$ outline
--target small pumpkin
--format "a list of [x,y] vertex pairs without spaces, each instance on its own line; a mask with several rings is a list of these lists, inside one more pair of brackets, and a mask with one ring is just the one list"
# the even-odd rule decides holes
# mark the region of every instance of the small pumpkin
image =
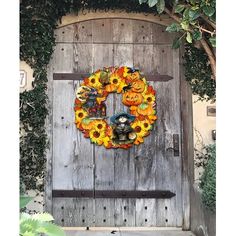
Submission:
[[128,91],[124,93],[122,99],[123,104],[129,106],[136,106],[142,103],[143,99],[142,95],[139,93],[134,92],[130,91]]
[[145,86],[145,84],[142,80],[138,79],[137,79],[133,81],[131,85],[131,89],[132,91],[138,93],[142,93],[145,89],[146,84]]
[[137,109],[137,112],[141,115],[150,116],[148,115],[152,115],[156,112],[155,111],[152,106],[151,104],[143,103],[139,105]]
[[88,118],[84,118],[81,123],[81,127],[86,130],[90,130],[93,126],[93,121],[92,120]]

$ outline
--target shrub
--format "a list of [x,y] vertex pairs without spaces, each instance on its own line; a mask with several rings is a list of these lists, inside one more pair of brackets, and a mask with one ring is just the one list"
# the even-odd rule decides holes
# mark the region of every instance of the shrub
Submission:
[[213,145],[209,145],[205,147],[207,153],[209,157],[206,164],[203,174],[200,180],[201,180],[200,186],[202,190],[202,200],[205,207],[210,210],[214,212],[215,212],[216,202],[216,148],[215,144]]

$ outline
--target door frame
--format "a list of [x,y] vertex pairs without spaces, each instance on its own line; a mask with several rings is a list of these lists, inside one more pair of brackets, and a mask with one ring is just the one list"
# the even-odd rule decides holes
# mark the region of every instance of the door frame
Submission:
[[[182,56],[184,52],[184,48],[183,45],[180,49],[179,59],[180,83],[180,98],[181,120],[181,134],[182,156],[182,207],[183,217],[182,230],[190,230],[190,195],[191,187],[194,181],[194,170],[193,147],[193,124],[192,101],[192,94],[191,89],[188,83],[185,79],[184,72],[183,60]],[[95,19],[109,19],[122,18],[145,21],[167,26],[173,21],[168,17],[160,16],[152,14],[145,15],[144,13],[130,13],[115,11],[101,11],[97,12],[87,11],[85,12],[79,12],[79,14],[69,14],[63,17],[57,28],[60,28],[72,24]],[[48,98],[48,115],[46,121],[46,131],[49,143],[49,147],[47,150],[46,155],[47,163],[46,161],[45,184],[45,194],[44,198],[45,202],[45,211],[52,213],[52,179],[53,173],[52,162],[53,155],[52,151],[53,141],[53,109],[52,111],[53,103],[53,78],[54,68],[49,64],[47,73],[48,75],[48,88],[47,92]]]

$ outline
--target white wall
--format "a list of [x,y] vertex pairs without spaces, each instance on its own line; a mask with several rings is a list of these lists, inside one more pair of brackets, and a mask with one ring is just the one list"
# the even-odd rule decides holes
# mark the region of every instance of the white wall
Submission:
[[[212,130],[216,130],[216,117],[212,116],[207,116],[207,106],[216,106],[216,104],[214,103],[203,101],[196,101],[198,100],[198,96],[193,95],[193,117],[194,137],[194,148],[200,151],[202,150],[203,145],[213,144],[215,142],[212,138]],[[198,180],[201,174],[202,170],[201,168],[195,168],[195,179],[198,183]]]

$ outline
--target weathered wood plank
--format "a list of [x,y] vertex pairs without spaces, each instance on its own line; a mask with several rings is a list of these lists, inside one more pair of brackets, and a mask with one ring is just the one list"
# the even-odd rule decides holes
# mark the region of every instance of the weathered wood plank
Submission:
[[133,43],[133,35],[132,33],[133,21],[128,19],[115,19],[111,21],[113,22],[112,23],[113,43]]
[[[135,147],[135,155],[134,153],[135,161],[135,173],[136,189],[141,190],[155,190],[155,178],[154,178],[156,170],[156,151],[154,147],[153,149],[153,144],[155,144],[156,135],[153,130],[147,138],[146,136],[144,143],[140,144],[141,145]],[[156,226],[156,200],[152,199],[136,199],[136,226]],[[153,69],[153,45],[143,45],[139,47],[134,46],[134,66],[139,68],[144,73],[152,73]],[[149,82],[150,86],[155,82]],[[138,26],[143,26],[143,22]]]
[[73,62],[72,60],[73,66],[73,72],[88,73],[92,73],[92,65],[93,63],[92,58],[93,52],[93,48],[87,44],[73,44]]
[[183,221],[182,226],[184,230],[190,229],[190,195],[190,189],[194,182],[194,169],[193,146],[194,148],[193,141],[193,131],[192,108],[192,92],[190,87],[184,77],[184,73],[183,60],[182,56],[184,52],[184,48],[181,46],[179,58],[180,62],[180,70],[181,102],[181,115],[182,137],[182,194],[182,201],[183,217]]
[[166,44],[172,45],[174,39],[176,35],[174,33],[170,33],[166,31],[166,28],[167,27],[152,23],[151,24],[153,39],[153,43],[156,44],[163,44],[168,45]]
[[83,226],[85,227],[90,226],[94,226],[93,215],[93,200],[89,199],[83,199],[83,203],[81,205],[81,199],[71,198],[72,199],[64,198],[56,198],[55,200],[54,198],[53,210],[55,217],[55,223],[56,223],[62,226],[68,227],[75,226]]
[[[87,43],[92,42],[92,21],[86,21],[84,22],[78,23],[73,25],[74,29],[73,42],[78,42],[83,43],[83,42]],[[69,42],[71,41],[66,41]]]
[[164,84],[160,83],[156,88],[158,96],[157,106],[158,116],[159,114],[158,128],[157,132],[159,133],[157,147],[158,152],[157,161],[161,166],[155,175],[157,180],[156,185],[157,188],[162,188],[164,187],[171,191],[176,193],[176,195],[173,199],[157,200],[157,210],[158,226],[179,226],[182,224],[181,217],[182,212],[180,207],[181,197],[181,150],[180,151],[180,156],[174,158],[173,147],[173,134],[180,134],[180,111],[179,82],[178,69],[177,71],[178,61],[174,58],[177,56],[173,54],[172,49],[168,46],[160,46],[154,50],[161,56],[158,62],[160,65],[161,73],[167,73],[171,75],[174,73],[174,79]]
[[73,71],[73,45],[71,44],[57,43],[59,44],[56,44],[53,56],[54,62],[52,66],[53,66],[53,68],[54,72],[61,73],[72,73]]
[[108,43],[112,42],[112,28],[111,19],[100,19],[98,20],[93,20],[92,23],[92,39],[93,43],[97,43],[101,42],[101,43],[105,42]]
[[[95,190],[114,190],[114,150],[110,149],[110,150],[105,149],[102,145],[101,147],[94,145],[95,157],[94,156],[95,170]],[[114,199],[102,199],[98,198],[100,199],[95,199],[95,226],[114,226]],[[100,45],[94,44],[93,49],[93,70],[94,70],[108,66],[113,66],[113,45]],[[93,29],[93,35],[100,35],[97,31],[101,31],[101,27],[106,28],[106,32],[110,27],[110,21],[98,21]],[[110,94],[106,102],[107,110],[107,116],[111,116],[114,112],[113,105],[113,96]],[[104,36],[104,41],[111,37],[111,31],[108,31]],[[101,26],[102,23],[105,26]],[[103,37],[102,35],[98,37]]]
[[[114,163],[115,179],[115,190],[135,190],[135,170],[134,161],[133,148],[129,150],[115,150],[115,159]],[[115,226],[135,226],[135,199],[115,199]],[[133,47],[124,47],[118,44],[114,53],[114,61],[115,65],[133,65]],[[128,40],[132,40],[132,22],[125,20],[114,26],[114,29],[117,33],[116,37],[121,41],[124,36]],[[114,101],[115,101],[113,105],[114,109],[114,114],[123,111],[128,112],[128,107],[123,105],[122,100],[122,95],[118,94],[114,94]],[[125,32],[123,31],[119,32],[119,27],[127,28],[127,26],[130,30]],[[125,49],[126,57],[120,56],[119,52],[123,52],[121,51]],[[121,24],[121,26],[118,25]]]
[[133,43],[151,43],[153,42],[152,29],[152,23],[148,22],[143,22],[145,21],[139,22],[141,21],[134,20],[133,23]]

